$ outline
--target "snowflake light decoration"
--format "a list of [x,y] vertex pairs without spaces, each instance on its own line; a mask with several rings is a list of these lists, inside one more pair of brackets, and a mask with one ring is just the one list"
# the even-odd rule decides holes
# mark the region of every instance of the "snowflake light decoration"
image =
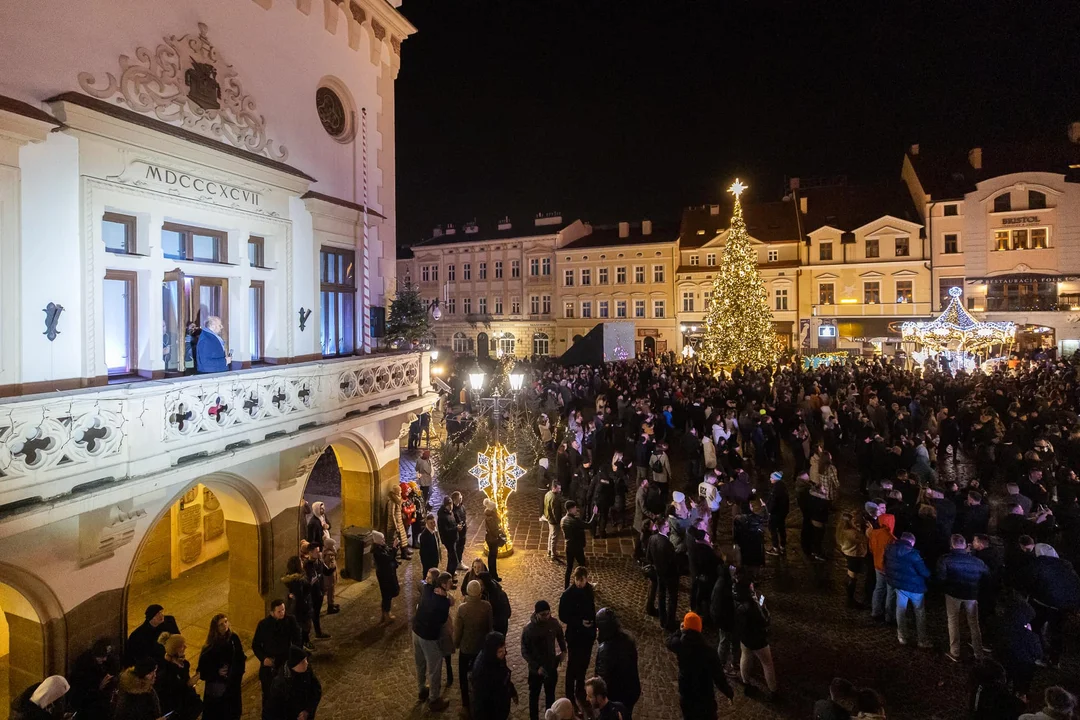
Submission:
[[501,558],[512,554],[513,547],[507,522],[506,502],[510,494],[517,490],[518,481],[528,472],[517,465],[516,453],[509,452],[505,446],[499,443],[487,447],[484,452],[478,454],[478,462],[470,471],[471,475],[477,479],[479,489],[495,503],[503,534],[507,542],[499,548],[498,554]]

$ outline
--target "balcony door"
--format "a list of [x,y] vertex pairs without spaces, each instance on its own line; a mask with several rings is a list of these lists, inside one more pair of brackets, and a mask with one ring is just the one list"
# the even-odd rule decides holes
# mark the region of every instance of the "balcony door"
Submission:
[[213,315],[219,317],[223,323],[222,338],[228,351],[228,279],[190,276],[179,270],[165,273],[162,290],[163,330],[163,345],[162,352],[166,373],[179,374],[195,371],[194,343],[206,320]]

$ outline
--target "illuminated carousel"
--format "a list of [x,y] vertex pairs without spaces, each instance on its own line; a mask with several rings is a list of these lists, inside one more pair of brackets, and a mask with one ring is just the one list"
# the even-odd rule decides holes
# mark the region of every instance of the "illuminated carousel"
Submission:
[[938,318],[925,322],[904,322],[901,327],[903,341],[914,343],[917,348],[909,356],[920,365],[931,359],[944,363],[953,374],[962,369],[971,372],[988,364],[992,364],[1008,351],[1015,339],[1016,325],[1011,322],[980,322],[970,315],[961,304],[962,288],[953,287],[948,290],[951,297],[948,305]]

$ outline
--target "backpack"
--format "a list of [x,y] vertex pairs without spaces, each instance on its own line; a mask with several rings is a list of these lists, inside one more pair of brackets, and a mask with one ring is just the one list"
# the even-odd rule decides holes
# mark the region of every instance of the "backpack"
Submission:
[[651,468],[654,473],[664,473],[664,466],[661,458],[657,457],[652,463]]

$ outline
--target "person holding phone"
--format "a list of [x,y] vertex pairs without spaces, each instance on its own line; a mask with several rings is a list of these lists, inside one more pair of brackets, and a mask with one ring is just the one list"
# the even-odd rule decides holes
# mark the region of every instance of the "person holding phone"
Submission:
[[770,616],[765,604],[765,598],[756,594],[752,583],[743,581],[737,584],[735,590],[735,632],[741,644],[740,677],[745,686],[747,695],[753,695],[759,692],[750,679],[754,658],[761,665],[767,690],[767,699],[772,699],[777,692],[778,686],[768,635]]

